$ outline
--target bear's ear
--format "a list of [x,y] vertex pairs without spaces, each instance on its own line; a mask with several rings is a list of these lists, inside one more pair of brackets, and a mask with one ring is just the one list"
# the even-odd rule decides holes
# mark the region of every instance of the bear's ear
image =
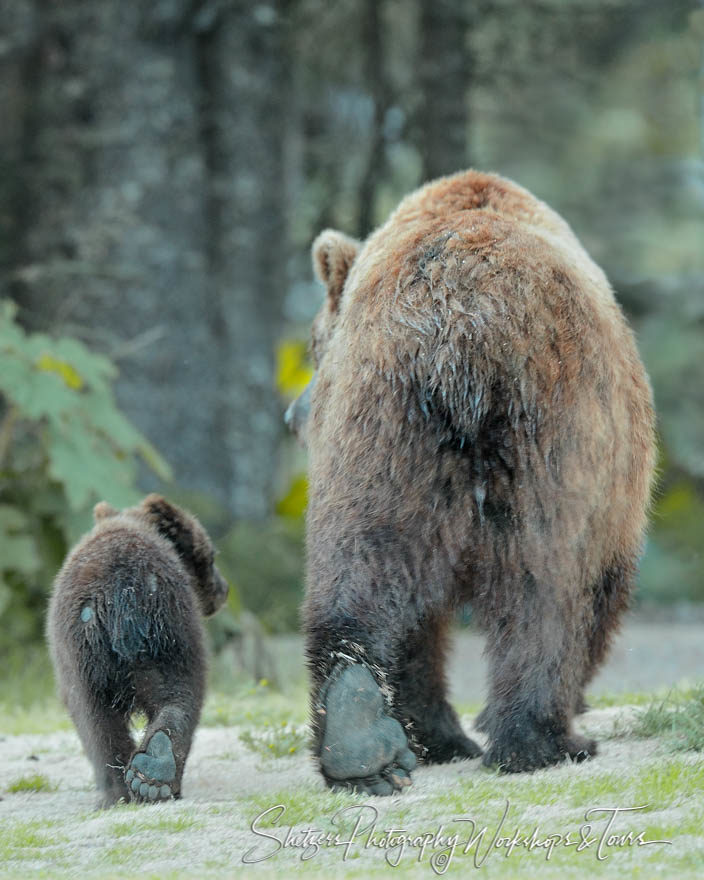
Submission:
[[160,534],[174,545],[182,559],[193,560],[196,551],[195,542],[195,522],[192,517],[160,495],[152,493],[145,498],[140,505],[146,519]]
[[360,243],[338,231],[327,229],[319,234],[312,245],[312,257],[315,274],[326,286],[331,309],[337,312],[339,305],[340,297],[349,271],[360,250]]
[[102,520],[108,518],[113,517],[119,514],[119,511],[107,502],[101,501],[96,504],[93,509],[93,514],[94,522],[97,523]]

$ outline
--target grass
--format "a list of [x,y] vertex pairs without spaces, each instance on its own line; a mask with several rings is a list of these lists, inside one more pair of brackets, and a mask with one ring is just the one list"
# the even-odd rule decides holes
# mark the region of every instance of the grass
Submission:
[[32,775],[21,777],[10,784],[6,790],[10,793],[33,792],[52,792],[57,790],[58,786],[51,783],[47,777],[41,774],[32,774]]
[[[31,752],[52,761],[52,780],[41,774],[21,774],[27,766],[4,761],[0,743],[0,878],[50,877],[54,880],[81,875],[92,880],[115,877],[272,877],[281,873],[321,878],[464,876],[476,870],[474,857],[486,856],[480,870],[487,879],[597,880],[675,876],[684,880],[704,877],[704,686],[683,687],[666,693],[609,694],[588,698],[592,708],[636,706],[638,710],[619,713],[623,718],[612,734],[599,733],[601,751],[595,760],[533,773],[502,777],[476,763],[418,769],[412,786],[400,798],[380,799],[332,792],[322,786],[307,752],[308,697],[303,684],[279,693],[266,681],[253,685],[234,679],[209,694],[200,724],[212,729],[202,742],[200,755],[188,766],[183,801],[163,805],[123,805],[112,811],[92,812],[94,794],[86,764],[86,776],[77,780],[62,768],[68,737],[31,739]],[[28,659],[27,673],[19,665],[0,683],[0,705],[9,708],[9,716],[0,709],[0,736],[74,729],[53,693],[51,668],[39,655]],[[617,841],[607,848],[605,861],[597,861],[593,846],[581,852],[556,842],[549,857],[547,847],[517,846],[507,855],[507,845],[490,847],[491,837],[508,811],[499,838],[516,832],[529,836],[537,825],[544,842],[547,836],[577,836],[591,807],[644,807],[642,810],[618,816],[614,824]],[[309,828],[350,836],[358,816],[378,812],[375,829],[353,846],[345,859],[341,847],[323,845],[317,850],[291,844],[251,868],[242,864],[242,856],[254,848],[263,853],[279,846],[290,826],[295,844]],[[429,846],[422,854],[417,846],[406,843],[404,851],[384,843],[388,828],[431,839],[442,825],[444,835],[461,832],[466,837],[468,824],[457,819],[475,819],[478,830],[488,827],[480,845],[465,853],[460,847]],[[630,830],[642,833],[646,840],[671,840],[671,845],[638,846],[622,838]],[[59,791],[51,797],[13,798],[14,793]],[[481,705],[458,706],[461,715],[474,718]],[[607,822],[603,814],[591,820],[599,834]],[[258,830],[271,836],[259,837],[250,828],[256,817]],[[202,753],[203,742],[213,743],[211,754]]]
[[308,747],[310,740],[310,731],[306,725],[296,725],[289,722],[283,722],[279,725],[266,724],[262,729],[250,728],[240,733],[239,739],[250,750],[261,755],[277,758],[292,755]]
[[4,870],[10,863],[18,863],[18,874],[28,876],[29,870],[27,863],[39,859],[49,859],[54,865],[67,864],[66,853],[61,851],[68,841],[67,836],[56,831],[58,823],[50,820],[9,820],[2,823],[2,834],[0,834],[0,876],[4,876]]
[[122,808],[128,810],[131,814],[129,819],[114,822],[109,827],[109,833],[113,838],[130,837],[142,832],[157,832],[161,834],[172,833],[203,829],[205,822],[186,812],[181,812],[175,815],[152,811],[148,812],[141,806]]
[[241,684],[228,693],[220,691],[210,693],[206,700],[201,719],[202,726],[239,726],[247,724],[264,725],[304,724],[308,718],[308,695],[302,683],[288,693],[282,693],[274,689],[268,681],[262,680],[255,685]]
[[[247,799],[242,806],[245,814],[254,818],[266,813],[257,823],[259,828],[272,828],[277,826],[300,825],[311,821],[314,817],[319,820],[333,816],[338,810],[343,809],[353,803],[360,803],[364,801],[363,797],[342,792],[335,793],[327,789],[310,788],[301,790],[290,788],[271,792]],[[284,810],[274,810],[278,805],[282,805]]]
[[[513,776],[502,776],[473,764],[418,770],[414,785],[399,798],[381,799],[332,792],[322,787],[300,750],[287,754],[286,737],[304,735],[296,723],[257,725],[249,720],[245,731],[234,730],[231,736],[251,735],[256,755],[271,735],[278,744],[264,770],[253,770],[262,791],[246,795],[239,792],[239,775],[253,771],[242,750],[233,750],[228,767],[220,755],[230,733],[222,732],[219,751],[199,766],[206,780],[209,772],[231,777],[232,791],[225,799],[204,800],[203,790],[191,803],[186,789],[183,802],[152,806],[126,805],[105,813],[86,812],[85,797],[79,811],[41,821],[5,820],[1,814],[0,876],[74,877],[79,862],[85,877],[204,877],[297,875],[340,878],[465,876],[478,868],[486,878],[558,880],[648,878],[661,874],[692,880],[701,876],[704,859],[704,762],[696,752],[672,751],[667,729],[653,729],[648,740],[622,737],[604,748],[602,760]],[[589,808],[647,806],[644,810],[617,816],[613,824],[614,842],[604,844],[604,861],[596,860],[596,842],[580,852],[565,840],[578,841]],[[343,841],[358,835],[347,853],[342,847],[305,844],[307,829],[340,834]],[[258,716],[271,700],[274,714],[292,705],[266,687],[244,697],[256,706]],[[464,851],[471,828],[459,819],[473,819],[484,835]],[[592,836],[599,837],[607,826],[608,813],[591,818]],[[249,868],[241,862],[246,854],[270,857]],[[403,846],[390,844],[389,829],[407,837]],[[637,846],[638,833],[647,841],[671,841],[671,845]],[[537,826],[537,846],[524,845]],[[525,838],[507,854],[511,837]],[[650,699],[642,714],[663,701]],[[422,852],[417,841],[430,841]],[[259,836],[250,830],[255,819]],[[290,844],[282,845],[291,828]],[[613,750],[625,757],[614,761]],[[232,697],[219,696],[225,706]],[[440,832],[444,843],[433,843]]]
[[704,750],[704,684],[684,692],[673,690],[663,699],[652,700],[643,711],[638,714],[632,726],[632,733],[637,736],[647,737],[664,736],[673,750],[685,750],[700,751]]

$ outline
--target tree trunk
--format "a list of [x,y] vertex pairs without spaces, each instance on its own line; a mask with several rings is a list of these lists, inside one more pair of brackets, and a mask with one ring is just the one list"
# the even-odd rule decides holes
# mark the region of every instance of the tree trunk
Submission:
[[[269,510],[280,415],[273,382],[274,344],[279,331],[285,257],[280,112],[284,71],[279,14],[271,7],[235,4],[213,22],[192,21],[190,2],[178,0],[156,4],[37,0],[39,32],[25,84],[29,108],[22,131],[24,147],[13,276],[24,320],[35,327],[74,333],[117,360],[121,373],[116,389],[120,405],[171,462],[178,486],[212,495],[240,517],[261,517]],[[143,488],[153,488],[152,478],[144,474]]]
[[419,68],[419,86],[421,94],[421,104],[418,122],[418,137],[425,181],[461,170],[469,166],[468,143],[468,91],[473,70],[472,60],[466,39],[472,5],[460,0],[420,0],[421,50]]
[[277,447],[282,428],[281,407],[274,394],[274,350],[281,328],[287,249],[286,242],[283,131],[286,114],[287,78],[284,3],[264,5],[233,4],[201,41],[202,74],[210,89],[204,129],[209,171],[209,252],[214,296],[219,303],[224,320],[221,328],[224,380],[222,384],[218,426],[233,473],[228,488],[228,506],[237,516],[263,517],[269,509]]
[[358,237],[364,240],[375,225],[375,198],[380,181],[384,178],[385,164],[384,121],[391,103],[385,68],[385,60],[382,25],[383,19],[383,3],[378,0],[365,0],[363,12],[363,40],[365,55],[365,79],[372,96],[373,108],[367,164],[361,179],[360,190],[360,210],[358,224]]

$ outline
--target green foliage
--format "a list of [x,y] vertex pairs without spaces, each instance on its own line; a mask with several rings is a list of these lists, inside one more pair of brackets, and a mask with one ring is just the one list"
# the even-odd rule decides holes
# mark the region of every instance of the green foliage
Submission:
[[40,637],[47,589],[68,548],[90,525],[90,509],[95,502],[104,498],[118,507],[134,503],[139,496],[134,486],[138,456],[163,479],[171,477],[167,463],[116,407],[111,385],[117,370],[106,357],[91,352],[77,340],[26,333],[15,319],[16,307],[8,300],[0,302],[0,490],[0,619],[4,624],[0,650],[12,642],[22,643]]

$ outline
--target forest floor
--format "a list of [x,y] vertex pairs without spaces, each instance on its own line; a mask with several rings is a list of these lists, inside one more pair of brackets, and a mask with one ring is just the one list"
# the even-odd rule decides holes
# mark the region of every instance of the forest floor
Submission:
[[[334,794],[325,788],[307,751],[307,706],[300,639],[276,639],[274,649],[281,671],[281,691],[265,683],[210,695],[186,770],[181,801],[145,806],[122,805],[103,813],[92,810],[96,797],[90,768],[68,719],[52,697],[30,705],[10,704],[0,697],[0,877],[101,878],[192,878],[292,875],[351,878],[377,876],[429,877],[479,871],[487,877],[608,878],[669,876],[704,877],[704,761],[702,729],[694,730],[695,750],[684,750],[686,743],[662,717],[673,718],[673,699],[682,707],[694,693],[701,709],[703,694],[692,687],[704,677],[704,623],[656,623],[633,620],[624,628],[608,665],[590,688],[591,710],[579,718],[577,728],[599,739],[599,754],[593,760],[515,776],[498,776],[476,761],[417,768],[412,786],[393,799]],[[481,640],[469,630],[458,635],[450,667],[451,690],[468,733],[475,715],[482,703],[484,669]],[[647,708],[661,719],[655,726],[642,723]]]

